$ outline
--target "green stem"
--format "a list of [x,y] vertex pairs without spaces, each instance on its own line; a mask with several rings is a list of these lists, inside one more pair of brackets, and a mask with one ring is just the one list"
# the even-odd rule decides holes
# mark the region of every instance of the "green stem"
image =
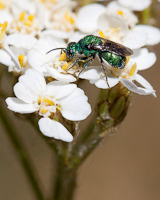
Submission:
[[148,7],[148,8],[142,11],[142,16],[143,24],[148,24],[150,17],[150,7]]
[[[13,145],[15,149],[18,154],[20,160],[24,170],[25,170],[27,176],[34,190],[35,195],[37,200],[42,200],[44,199],[40,188],[38,182],[40,181],[38,180],[37,182],[37,178],[33,172],[33,165],[32,165],[30,160],[23,145],[22,146],[22,142],[18,140],[16,133],[15,127],[12,123],[11,120],[6,113],[6,112],[3,107],[4,106],[0,106],[0,117],[5,129],[6,129],[6,132]],[[1,103],[0,105],[2,105]]]
[[65,162],[66,161],[59,157],[57,159],[57,165],[56,178],[54,188],[54,198],[53,196],[52,200],[72,200],[73,198],[74,188],[75,190],[76,184],[76,170],[74,169],[69,168]]
[[77,168],[85,159],[95,148],[101,141],[105,136],[112,132],[116,130],[116,126],[123,120],[126,115],[131,99],[131,93],[125,88],[120,84],[109,90],[102,90],[100,94],[99,100],[96,107],[96,111],[97,115],[95,115],[95,117],[89,128],[84,132],[76,142],[78,142],[73,146],[72,150],[72,154],[70,154],[69,163],[70,167],[73,168]]
[[87,145],[86,143],[85,146],[87,150],[87,151],[82,152],[82,155],[79,160],[78,159],[76,164],[75,162],[74,168],[78,168],[83,162],[94,150],[102,140],[105,136],[106,139],[107,135],[109,138],[109,135],[107,131],[103,133],[102,132],[100,137],[99,135],[99,137],[94,139],[94,140],[89,141]]

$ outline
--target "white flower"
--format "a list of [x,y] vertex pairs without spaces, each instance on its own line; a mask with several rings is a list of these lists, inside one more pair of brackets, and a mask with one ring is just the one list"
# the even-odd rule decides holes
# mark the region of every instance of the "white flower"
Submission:
[[53,138],[51,137],[54,137],[56,139],[68,142],[71,142],[73,140],[73,136],[71,134],[60,122],[53,120],[52,120],[49,118],[41,118],[38,123],[39,124],[39,128],[40,130],[45,136]]
[[155,45],[160,43],[160,30],[159,28],[148,25],[136,25],[133,29],[133,31],[137,32],[146,33],[147,38],[146,39],[146,45]]
[[[73,76],[70,74],[67,74],[65,70],[68,68],[70,63],[67,62],[60,59],[60,50],[56,51],[53,51],[47,54],[46,53],[50,50],[54,49],[55,48],[65,48],[66,46],[66,44],[62,39],[54,37],[46,37],[39,39],[39,41],[29,50],[28,55],[28,61],[31,67],[41,72],[46,76],[51,76],[57,80],[67,82],[75,82],[77,79]],[[69,73],[75,72],[74,71],[74,69],[69,70]]]
[[151,0],[118,0],[118,2],[120,5],[125,7],[131,10],[136,11],[142,11],[149,7],[152,2]]
[[138,17],[132,12],[128,9],[121,6],[115,1],[111,1],[107,6],[106,8],[107,8],[106,12],[111,13],[117,14],[121,15],[129,27],[133,27],[137,22],[138,24]]
[[7,33],[9,34],[13,33],[17,33],[34,35],[34,36],[38,35],[43,28],[44,28],[44,24],[42,18],[42,12],[40,16],[40,12],[39,6],[37,3],[31,0],[22,0],[24,1],[18,0],[1,0],[0,5],[0,23],[4,23],[4,21],[7,21],[8,23]]
[[[122,16],[118,15],[119,14],[109,13],[105,12],[99,16],[97,22],[94,27],[96,28],[93,30],[99,30],[99,32],[94,32],[94,35],[96,35],[122,44],[132,49],[136,49],[146,45],[147,41],[147,36],[146,32],[144,32],[136,30],[129,30],[127,23],[125,21]],[[69,41],[76,42],[77,42],[86,35],[84,35],[84,34],[87,29],[88,31],[91,29],[88,29],[81,24],[78,25],[80,26],[79,29],[84,33],[78,32],[73,33],[69,39]],[[82,17],[84,21],[85,19],[82,15],[81,17]],[[92,34],[92,32],[89,33]]]
[[81,32],[86,33],[93,33],[98,30],[97,23],[98,18],[105,10],[105,6],[102,6],[104,5],[93,3],[95,4],[90,4],[82,7],[77,14],[76,25],[76,26]]
[[[126,15],[127,16],[122,16],[114,12],[113,13],[111,8],[110,11],[108,11],[98,12],[93,15],[97,16],[97,20],[94,20],[94,24],[90,18],[90,22],[88,22],[85,15],[87,15],[87,14],[92,16],[94,12],[92,12],[91,5],[92,5],[94,9],[94,3],[83,8],[82,11],[86,9],[87,9],[88,13],[83,15],[83,11],[82,14],[77,18],[77,20],[83,23],[78,23],[78,27],[81,32],[75,32],[70,36],[69,41],[73,41],[77,42],[87,34],[92,34],[103,37],[109,40],[116,41],[114,42],[120,43],[132,49],[137,49],[149,44],[150,45],[154,45],[159,43],[160,39],[160,32],[158,28],[152,26],[144,25],[136,25],[134,27],[132,21],[130,25],[133,28],[129,29],[126,19],[130,20],[130,18]],[[113,2],[112,1],[111,6],[115,3]],[[121,11],[121,15],[122,14],[123,11]],[[115,10],[117,9],[119,8],[115,8]],[[98,31],[99,29],[99,32],[95,32]],[[152,36],[154,35],[155,37]]]
[[[100,31],[94,34],[95,35],[96,35],[118,43],[120,43],[132,49],[136,49],[141,47],[145,45],[147,42],[147,35],[145,32],[134,30],[129,30],[129,29],[126,23],[122,17],[122,16],[115,14],[110,14],[106,12],[99,16],[97,24],[97,30],[99,30]],[[83,34],[79,32],[74,32],[69,39],[70,42],[78,42],[80,39],[84,37],[84,34]]]
[[[51,83],[46,84],[44,77],[41,73],[33,69],[28,69],[24,75],[20,76],[19,81],[14,87],[14,92],[17,97],[10,97],[5,100],[7,104],[9,109],[15,112],[22,113],[32,113],[38,111],[40,115],[47,118],[49,117],[52,119],[43,119],[39,121],[40,130],[48,137],[54,137],[68,142],[73,140],[72,135],[59,123],[54,120],[57,119],[57,115],[62,114],[62,116],[68,120],[75,121],[85,120],[91,112],[91,108],[88,102],[87,103],[88,98],[84,94],[83,90],[77,88],[76,84],[70,84],[57,81],[49,82]],[[62,135],[61,130],[64,130],[64,135]],[[55,132],[52,131],[52,127],[53,129]]]
[[23,11],[19,14],[18,12],[17,16],[15,16],[11,23],[9,25],[7,32],[10,34],[15,33],[26,34],[34,36],[36,36],[40,34],[40,32],[44,27],[40,20],[35,16],[34,15],[30,15],[24,11]]
[[[146,48],[142,48],[142,49],[135,50],[129,61],[126,65],[124,69],[116,69],[107,64],[104,59],[104,61],[106,64],[108,75],[107,79],[108,79],[109,86],[112,87],[116,85],[119,81],[126,87],[130,90],[136,93],[143,95],[154,94],[152,95],[156,96],[155,91],[148,81],[145,80],[141,75],[137,74],[138,71],[150,68],[155,62],[156,61],[156,57],[154,53],[149,53],[147,49]],[[90,80],[90,83],[94,84],[99,88],[107,89],[108,87],[107,83],[106,82],[106,78],[100,66],[98,67],[91,67],[92,69],[89,68],[85,70],[85,71],[81,73],[80,78],[86,79]],[[141,84],[144,88],[136,86],[133,82],[134,80]]]
[[15,56],[16,56],[17,60],[19,60],[19,63],[21,67],[21,69],[17,71],[16,65],[10,66],[9,67],[9,72],[13,71],[14,72],[19,72],[24,73],[25,70],[30,67],[28,63],[28,59],[27,57],[28,51],[37,41],[38,40],[34,37],[30,35],[20,34],[11,34],[7,36],[6,39],[7,44],[11,46],[10,47]]
[[37,14],[39,10],[37,8],[37,3],[35,1],[31,0],[11,0],[10,4],[10,8],[11,12],[12,13],[14,17],[21,14],[22,10],[23,11],[29,14],[30,15],[35,15],[37,11]]
[[3,22],[5,23],[1,25],[0,32],[0,63],[4,64],[5,65],[10,67],[14,67],[19,71],[21,68],[18,60],[15,55],[10,48],[6,40],[7,36],[6,35],[6,31],[8,23],[7,22]]
[[10,13],[8,9],[1,9],[0,12],[0,23],[2,24],[6,21],[9,23],[11,23],[13,19],[13,17],[11,13]]
[[43,2],[42,0],[40,5],[43,15],[43,19],[46,30],[45,29],[42,33],[41,31],[41,36],[48,35],[55,36],[60,38],[67,39],[74,30],[75,28],[75,20],[76,16],[72,11],[75,6],[76,6],[76,2],[68,0],[52,1],[44,0]]
[[142,32],[140,32],[129,30],[127,25],[123,18],[120,15],[112,14],[105,13],[101,15],[98,20],[99,33],[101,37],[105,37],[105,38],[122,44],[132,49],[136,49],[141,47],[145,45],[146,41],[146,34]]
[[[100,32],[99,32],[101,36],[106,38],[107,39],[112,40],[116,42],[120,43],[132,49],[137,49],[144,46],[149,44],[152,45],[158,44],[160,41],[160,32],[158,28],[147,25],[137,25],[132,28],[133,29],[128,29],[128,28],[125,22],[121,16],[120,15],[118,16],[105,13],[101,15],[98,20],[98,25]],[[154,34],[154,38],[153,36]]]

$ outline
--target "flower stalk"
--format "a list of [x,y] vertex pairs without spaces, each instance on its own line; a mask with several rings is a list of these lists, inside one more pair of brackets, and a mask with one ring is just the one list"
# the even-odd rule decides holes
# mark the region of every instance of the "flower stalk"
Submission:
[[73,193],[75,188],[76,182],[76,172],[78,168],[83,162],[87,158],[103,139],[105,137],[109,137],[112,133],[116,131],[117,125],[122,122],[122,121],[126,115],[129,106],[131,101],[132,93],[128,90],[120,83],[111,89],[106,90],[101,90],[100,95],[98,102],[96,106],[96,114],[94,119],[89,128],[84,133],[80,133],[72,143],[67,144],[63,144],[63,155],[57,156],[57,164],[56,179],[54,187],[54,200],[60,200],[64,199],[69,200],[73,199]]
[[68,167],[63,159],[59,159],[61,158],[59,156],[57,159],[57,168],[55,180],[54,191],[54,196],[52,200],[72,200],[73,198],[74,189],[76,188],[76,169],[72,169]]
[[[79,166],[85,159],[95,148],[102,140],[106,135],[110,136],[109,135],[116,130],[118,124],[121,123],[126,115],[129,106],[131,101],[132,95],[132,93],[121,84],[119,82],[119,84],[112,88],[107,90],[108,89],[101,90],[100,96],[98,102],[96,106],[96,113],[95,117],[88,130],[85,132],[79,135],[79,137],[76,142],[76,146],[75,144],[74,147],[70,149],[70,155],[71,155],[69,159],[71,168],[74,168]],[[74,144],[74,140],[72,143]]]

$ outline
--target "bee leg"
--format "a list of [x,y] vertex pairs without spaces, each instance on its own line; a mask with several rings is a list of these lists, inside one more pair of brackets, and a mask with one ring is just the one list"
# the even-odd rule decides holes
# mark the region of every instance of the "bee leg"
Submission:
[[106,82],[109,88],[110,89],[111,89],[108,82],[107,76],[107,72],[105,66],[104,66],[102,58],[100,54],[99,55],[100,60],[101,64],[101,68],[102,67],[106,78]]
[[78,78],[83,71],[84,71],[87,66],[89,62],[93,62],[93,61],[95,57],[94,57],[90,59],[84,64],[82,71],[81,69],[80,73],[79,71]]
[[79,59],[80,61],[80,58],[77,58],[72,66],[67,69],[66,72],[68,71],[75,66]]

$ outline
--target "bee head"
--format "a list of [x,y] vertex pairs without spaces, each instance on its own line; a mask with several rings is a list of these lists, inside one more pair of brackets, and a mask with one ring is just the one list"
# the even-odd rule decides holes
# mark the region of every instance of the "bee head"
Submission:
[[74,42],[72,42],[67,45],[66,54],[67,59],[70,61],[76,56],[76,43]]

